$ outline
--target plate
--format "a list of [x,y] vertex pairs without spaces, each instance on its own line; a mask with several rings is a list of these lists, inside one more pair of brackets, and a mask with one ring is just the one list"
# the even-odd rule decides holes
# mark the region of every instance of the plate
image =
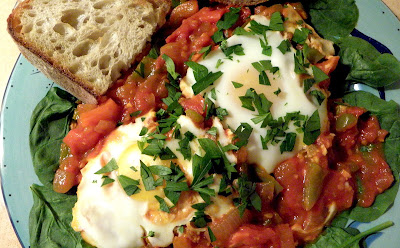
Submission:
[[[49,89],[56,85],[48,79],[28,62],[24,57],[20,56],[16,63],[9,80],[3,101],[1,116],[0,145],[3,149],[2,163],[0,169],[2,187],[4,198],[13,227],[23,247],[29,247],[29,214],[33,201],[29,187],[34,183],[39,183],[32,166],[28,139],[30,130],[29,129],[30,117],[35,106],[46,94]],[[374,38],[389,48],[396,57],[400,60],[400,22],[380,0],[357,0],[360,12],[360,17],[357,29],[366,35]],[[366,230],[369,226],[378,224],[388,220],[394,221],[396,225],[377,234],[370,236],[367,240],[371,247],[397,247],[400,242],[400,196],[398,196],[394,205],[387,213],[374,222],[367,224],[353,224],[361,230]],[[392,99],[400,103],[400,83],[390,87],[385,92],[387,101]],[[359,87],[378,94],[374,89]]]

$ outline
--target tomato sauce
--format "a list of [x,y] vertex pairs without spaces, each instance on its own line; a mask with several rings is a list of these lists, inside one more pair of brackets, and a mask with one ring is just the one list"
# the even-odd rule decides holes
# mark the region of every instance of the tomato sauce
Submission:
[[[391,171],[384,158],[382,142],[388,133],[381,129],[376,117],[366,115],[366,109],[338,104],[332,101],[329,105],[329,116],[330,130],[320,135],[316,142],[289,159],[277,166],[270,180],[256,183],[256,191],[260,196],[262,204],[262,212],[252,211],[233,233],[226,235],[225,245],[232,247],[274,247],[289,248],[315,239],[338,212],[345,210],[356,204],[363,207],[372,206],[376,196],[391,186],[394,179]],[[106,136],[119,125],[131,123],[137,117],[154,109],[167,108],[162,99],[168,96],[167,84],[169,84],[168,74],[162,54],[167,55],[173,60],[178,73],[184,77],[187,67],[183,62],[200,57],[199,52],[203,47],[209,46],[216,47],[211,37],[218,29],[216,24],[229,9],[228,7],[204,8],[200,10],[196,1],[187,1],[171,13],[170,26],[180,26],[166,39],[166,43],[160,50],[161,55],[155,59],[145,57],[143,68],[137,67],[141,72],[134,72],[117,81],[105,96],[99,98],[99,105],[82,104],[78,106],[75,125],[64,139],[60,164],[54,179],[54,191],[64,193],[80,182],[80,169],[84,167],[88,158],[99,151]],[[207,125],[205,99],[198,95],[190,99],[181,98],[179,101],[187,115],[200,125]],[[174,247],[210,247],[210,243],[204,235],[192,232],[176,236],[173,241]],[[328,75],[334,70],[338,62],[339,57],[332,57],[315,65]],[[249,170],[245,162],[247,155],[245,148],[236,152],[239,161],[238,168],[239,173],[248,173]],[[284,11],[282,5],[274,5],[272,9],[256,8],[260,14],[269,15],[276,11]],[[242,8],[237,26],[245,23],[250,13],[249,8]],[[328,89],[330,79],[318,83],[321,88]]]

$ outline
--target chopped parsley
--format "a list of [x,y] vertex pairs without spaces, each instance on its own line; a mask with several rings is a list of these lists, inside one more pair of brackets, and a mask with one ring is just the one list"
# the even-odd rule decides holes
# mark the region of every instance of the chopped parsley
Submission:
[[214,83],[223,73],[219,71],[217,72],[209,72],[207,68],[204,66],[193,61],[188,61],[184,63],[191,68],[192,68],[193,72],[196,82],[192,87],[194,94],[196,95],[198,94]]
[[277,48],[283,53],[281,54],[285,54],[285,53],[290,51],[291,45],[290,41],[288,40],[283,40]]
[[118,167],[116,160],[113,157],[106,165],[96,172],[93,174],[103,174],[111,172],[119,168]]
[[175,66],[174,62],[168,55],[164,54],[163,53],[162,58],[165,61],[167,70],[169,74],[172,78],[176,80],[180,75],[175,70]]
[[302,28],[300,29],[296,29],[293,35],[292,41],[296,42],[297,44],[301,44],[301,45],[305,44],[306,41],[308,36],[311,32],[312,31],[306,28]]
[[207,55],[211,52],[212,48],[212,46],[210,45],[205,47],[204,47],[198,52],[201,54],[203,54],[202,58],[205,59]]
[[141,191],[139,187],[138,187],[140,183],[139,180],[136,180],[131,178],[124,175],[119,175],[118,178],[118,180],[124,190],[128,196],[138,193]]
[[243,85],[244,84],[232,81],[232,83],[235,89],[236,88],[241,88]]

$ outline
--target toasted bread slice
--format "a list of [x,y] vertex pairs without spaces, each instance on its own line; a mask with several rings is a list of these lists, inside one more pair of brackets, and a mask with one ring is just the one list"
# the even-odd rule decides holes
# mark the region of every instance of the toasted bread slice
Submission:
[[170,0],[25,0],[16,7],[8,18],[8,31],[18,45],[23,55],[35,66],[51,79],[84,102],[89,103],[97,103],[96,98],[106,92],[115,80],[119,78],[122,71],[128,69],[137,56],[143,49],[157,28],[164,24],[166,16],[171,6]]

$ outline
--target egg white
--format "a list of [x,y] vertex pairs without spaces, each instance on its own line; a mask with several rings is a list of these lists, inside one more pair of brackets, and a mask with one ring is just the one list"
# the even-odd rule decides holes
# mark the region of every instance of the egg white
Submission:
[[[103,147],[97,156],[89,160],[87,164],[82,170],[82,179],[78,187],[77,193],[78,199],[73,209],[73,220],[71,225],[75,231],[81,232],[83,238],[89,243],[97,247],[113,247],[117,248],[140,247],[145,246],[144,237],[150,231],[154,231],[154,237],[146,237],[152,246],[163,247],[170,245],[173,240],[175,227],[189,224],[194,215],[195,210],[190,206],[203,201],[196,192],[185,192],[185,196],[180,198],[175,210],[168,213],[161,211],[159,204],[154,196],[157,195],[170,204],[163,191],[163,186],[159,186],[155,190],[147,191],[140,185],[141,191],[131,196],[127,195],[117,180],[118,175],[124,175],[134,179],[140,179],[140,160],[148,166],[153,165],[169,166],[171,160],[161,160],[142,154],[136,143],[143,138],[139,134],[144,126],[151,126],[151,121],[154,117],[154,111],[147,115],[145,120],[138,118],[134,124],[120,126],[108,136]],[[212,198],[214,203],[206,211],[213,219],[221,217],[234,207],[231,198],[217,196]],[[193,178],[191,162],[184,159],[182,154],[178,150],[178,140],[170,139],[165,144],[179,157],[172,161],[179,165],[190,183]],[[187,116],[180,116],[177,122],[181,127],[181,133],[189,131],[199,138],[207,136],[206,131],[197,127]],[[114,182],[101,187],[103,181],[102,175],[94,174],[113,158],[116,160],[119,168],[107,174]],[[221,123],[216,119],[214,123],[218,130],[217,138],[221,140],[221,144],[228,144],[234,135],[228,130],[224,130]],[[193,153],[204,155],[199,144],[195,138],[190,144]],[[236,163],[236,157],[229,151],[227,155],[232,163]],[[215,175],[214,188],[219,189],[219,177]],[[137,171],[131,170],[131,166],[135,167]]]
[[[302,115],[311,116],[315,110],[319,109],[322,128],[327,124],[326,100],[318,107],[304,92],[303,83],[299,76],[294,70],[295,66],[294,59],[295,52],[294,48],[284,54],[277,48],[284,39],[283,33],[276,31],[266,31],[267,44],[272,47],[272,56],[263,55],[260,40],[264,37],[260,35],[234,35],[227,39],[227,47],[239,44],[243,47],[245,55],[240,56],[234,54],[228,59],[221,49],[214,50],[204,59],[197,62],[214,72],[219,71],[223,72],[222,76],[200,94],[209,94],[211,90],[215,89],[216,96],[215,105],[224,108],[228,111],[228,115],[223,123],[234,130],[243,122],[250,124],[253,130],[246,147],[248,152],[248,161],[260,166],[268,173],[272,172],[277,164],[293,156],[304,146],[303,139],[303,133],[298,131],[294,125],[289,125],[289,131],[297,133],[295,148],[290,152],[281,153],[279,144],[269,145],[267,150],[263,149],[260,136],[265,136],[268,128],[261,128],[261,124],[255,124],[250,120],[255,117],[255,112],[242,107],[239,97],[244,96],[247,90],[252,88],[259,94],[263,93],[269,101],[273,103],[270,110],[274,119],[284,116],[288,113],[299,111]],[[259,84],[259,73],[251,63],[263,60],[270,60],[274,67],[278,67],[279,71],[274,74],[266,70],[271,83],[270,86]],[[181,80],[180,86],[184,96],[189,98],[194,95],[191,87],[196,83],[192,69],[188,68],[186,77]],[[268,26],[270,21],[265,17],[256,15],[251,18],[261,24]],[[242,83],[243,87],[235,88],[232,82]],[[282,90],[278,95],[274,94],[278,89]]]

